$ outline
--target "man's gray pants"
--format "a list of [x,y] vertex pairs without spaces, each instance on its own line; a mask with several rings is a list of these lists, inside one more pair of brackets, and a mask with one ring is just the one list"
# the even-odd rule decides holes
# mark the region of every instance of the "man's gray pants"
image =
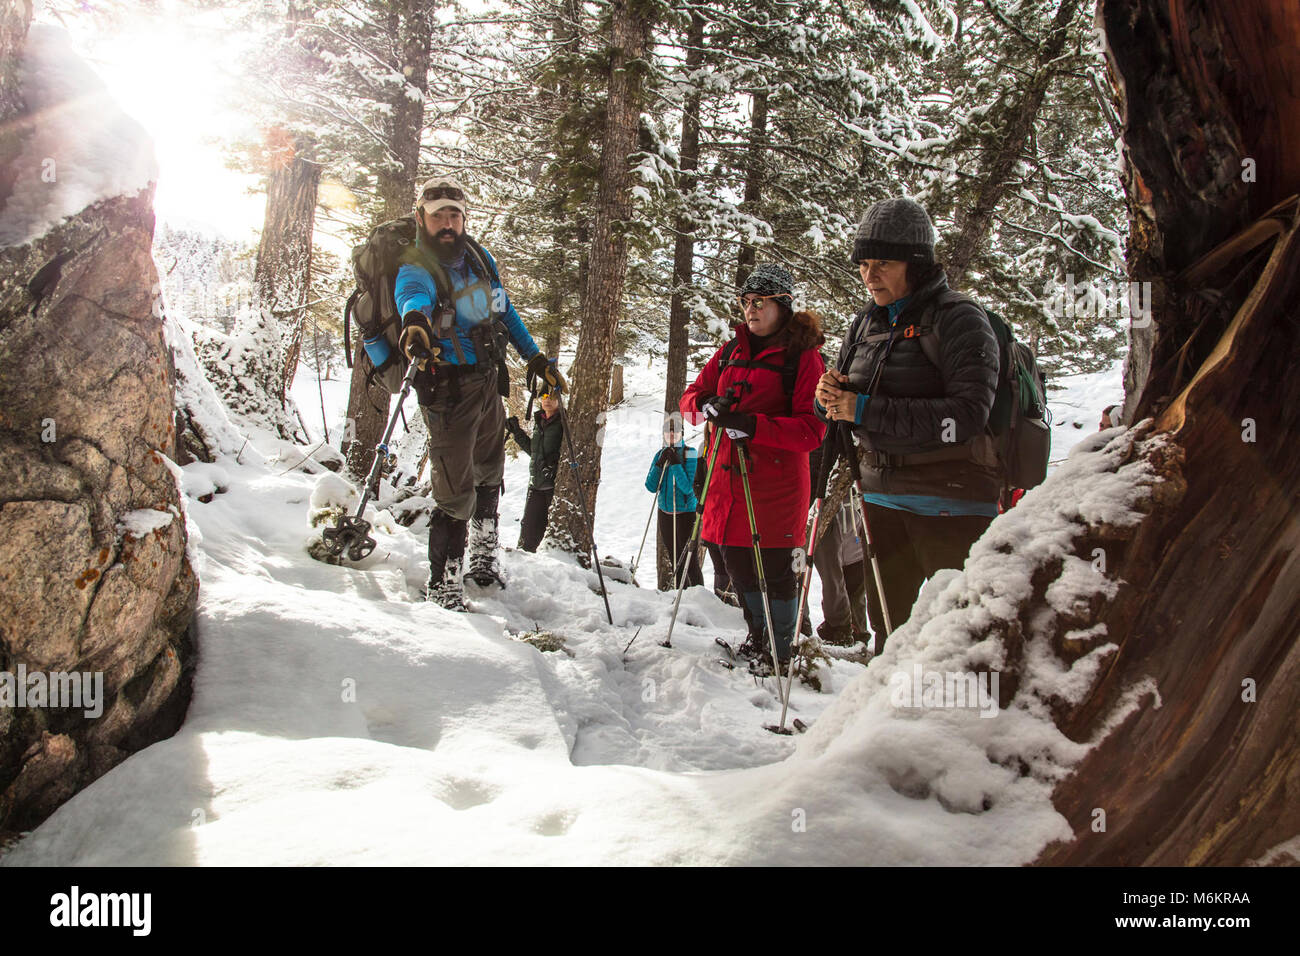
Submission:
[[[505,409],[497,387],[495,367],[487,366],[484,374],[472,372],[460,374],[457,381],[439,384],[433,406],[420,406],[429,435],[429,454],[432,482],[432,494],[439,509],[455,519],[468,520],[474,515],[477,487],[495,488],[501,484],[504,470]],[[434,374],[449,374],[440,369]]]

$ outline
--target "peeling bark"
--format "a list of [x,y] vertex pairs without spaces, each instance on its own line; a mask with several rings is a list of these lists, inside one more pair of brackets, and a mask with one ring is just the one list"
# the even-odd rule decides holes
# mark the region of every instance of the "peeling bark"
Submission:
[[[1238,865],[1258,858],[1300,831],[1300,563],[1300,375],[1300,228],[1299,203],[1284,201],[1300,189],[1300,94],[1278,77],[1296,75],[1300,11],[1281,0],[1224,5],[1188,0],[1103,0],[1102,13],[1123,104],[1132,231],[1130,275],[1156,282],[1151,373],[1140,393],[1128,397],[1139,416],[1156,416],[1141,428],[1167,437],[1171,452],[1150,461],[1169,490],[1108,564],[1123,585],[1097,616],[1118,648],[1086,700],[1059,715],[1059,727],[1074,740],[1100,740],[1054,795],[1077,836],[1042,852],[1040,864],[1114,864]],[[1138,705],[1116,729],[1106,726],[1107,716],[1124,694],[1145,680],[1155,687],[1161,703]],[[1252,183],[1241,178],[1243,156],[1270,172]],[[1106,812],[1105,832],[1092,829],[1097,808]]]

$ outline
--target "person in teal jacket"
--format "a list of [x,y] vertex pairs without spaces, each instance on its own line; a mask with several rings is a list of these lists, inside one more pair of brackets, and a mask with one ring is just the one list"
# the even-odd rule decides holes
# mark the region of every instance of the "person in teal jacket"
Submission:
[[[679,413],[666,417],[664,427],[664,447],[656,454],[646,478],[646,490],[653,492],[658,491],[657,506],[659,539],[673,558],[675,568],[680,566],[682,552],[689,547],[697,504],[694,481],[699,461],[697,450],[685,444]],[[686,580],[688,586],[703,585],[703,579],[696,554],[690,554],[687,561]]]

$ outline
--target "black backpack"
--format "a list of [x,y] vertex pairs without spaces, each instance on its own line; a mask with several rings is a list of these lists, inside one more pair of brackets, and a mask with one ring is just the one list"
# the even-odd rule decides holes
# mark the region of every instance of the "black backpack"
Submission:
[[363,360],[368,364],[367,384],[376,379],[391,393],[400,389],[408,362],[398,347],[402,319],[397,313],[394,296],[396,277],[402,253],[414,244],[416,233],[415,217],[411,216],[383,223],[372,230],[365,241],[352,249],[351,258],[356,287],[346,302],[344,318],[344,347],[347,366],[352,367],[351,327],[354,320],[364,341],[384,340],[388,347],[389,357],[377,367],[368,350],[362,350]]
[[[987,316],[998,343],[999,355],[999,372],[998,383],[986,430],[991,437],[1009,487],[1027,489],[1040,485],[1046,476],[1051,440],[1046,395],[1046,378],[1030,348],[1018,340],[1009,324],[998,313],[984,308],[964,294],[951,291],[944,295],[939,307],[946,308],[965,301],[975,305]],[[939,341],[933,327],[915,327],[910,337],[919,336],[921,349],[932,364],[939,366]]]

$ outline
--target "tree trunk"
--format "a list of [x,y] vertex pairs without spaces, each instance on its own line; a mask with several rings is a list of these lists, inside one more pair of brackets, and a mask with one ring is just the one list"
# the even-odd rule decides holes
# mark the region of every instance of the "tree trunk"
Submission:
[[622,225],[631,217],[629,155],[637,145],[638,122],[643,101],[645,63],[652,25],[646,9],[625,0],[613,0],[610,6],[610,67],[601,154],[600,188],[592,231],[586,290],[574,368],[568,416],[572,439],[577,451],[577,469],[566,469],[557,487],[548,535],[553,544],[571,551],[585,552],[591,541],[577,493],[580,487],[594,523],[600,472],[601,448],[597,439],[600,420],[606,410],[616,329],[622,310],[622,298],[627,265],[627,242]]
[[[750,135],[747,151],[745,187],[741,209],[750,216],[759,217],[764,175],[764,159],[767,149],[768,90],[760,89],[753,93]],[[736,286],[742,285],[755,263],[756,251],[754,245],[741,240],[737,257]]]
[[[576,289],[579,315],[586,277],[585,267],[587,234],[581,226],[581,212],[570,208],[566,187],[555,188],[554,179],[549,179],[553,193],[546,207],[551,220],[554,257],[543,279],[546,288],[547,316],[539,328],[533,328],[534,336],[540,331],[544,339],[543,347],[548,356],[556,356],[562,344],[562,330],[573,323],[574,316],[565,304]],[[581,62],[584,12],[580,0],[563,0],[556,7],[550,22],[555,54],[574,62]],[[554,114],[576,116],[585,109],[586,93],[580,71],[570,68],[553,77],[543,88],[544,95],[551,99]],[[572,249],[582,250],[577,263],[572,263]],[[563,164],[563,155],[554,157],[553,163]]]
[[[669,331],[664,406],[665,413],[676,412],[686,385],[690,314],[686,298],[693,281],[696,224],[688,213],[676,217],[672,291],[670,300]],[[699,158],[701,94],[698,86],[693,86],[684,103],[679,151],[679,189],[684,203],[688,202],[695,185]],[[704,19],[697,11],[693,11],[687,39],[685,70],[690,82],[695,82],[693,74],[703,61]]]
[[353,369],[350,386],[347,415],[341,448],[345,458],[348,473],[358,479],[364,478],[371,466],[373,452],[383,434],[390,411],[391,395],[379,384],[366,388],[366,374],[360,370],[364,353],[362,343],[358,340],[354,346]]
[[[1286,0],[1225,4],[1171,0],[1103,0],[1101,11],[1123,106],[1131,220],[1131,279],[1161,278],[1155,298],[1151,375],[1132,405],[1163,444],[1133,445],[1157,478],[1151,512],[1123,542],[1098,521],[1085,531],[1076,553],[1102,546],[1120,590],[1096,617],[1118,649],[1105,663],[1088,697],[1061,712],[1057,724],[1072,740],[1098,741],[1053,795],[1076,836],[1047,848],[1038,862],[1077,865],[1236,865],[1255,860],[1300,833],[1300,665],[1300,521],[1295,506],[1300,486],[1300,332],[1294,320],[1300,301],[1300,92],[1278,78],[1300,75],[1300,19]],[[1144,681],[1158,688],[1159,705],[1139,704],[1112,730],[1105,723],[1124,694]],[[1245,157],[1269,176],[1242,183]],[[1108,827],[1095,831],[1096,809],[1105,810]]]
[[266,210],[254,273],[254,284],[260,316],[256,338],[270,349],[260,359],[270,364],[267,374],[271,394],[282,406],[296,370],[307,311],[303,306],[308,302],[315,209],[322,168],[311,156],[314,146],[309,138],[278,139],[274,134]]
[[614,365],[612,368],[612,374],[609,401],[610,406],[616,406],[620,404],[624,401],[624,390],[623,369],[623,365]]
[[991,123],[999,132],[995,139],[998,148],[983,171],[984,177],[972,205],[956,210],[955,235],[949,240],[944,258],[945,271],[950,285],[959,289],[961,278],[979,250],[984,247],[996,210],[1011,182],[1032,131],[1045,95],[1056,74],[1053,63],[1064,51],[1070,24],[1079,10],[1081,0],[1064,0],[1056,13],[1045,44],[1040,50],[1034,76],[1018,100],[1003,103]]
[[[689,351],[690,311],[686,299],[693,283],[696,224],[687,211],[676,218],[672,292],[670,300],[669,333],[664,403],[665,414],[678,413],[681,396],[685,391]],[[700,145],[700,116],[702,96],[698,86],[693,86],[683,105],[682,130],[679,146],[679,188],[685,207],[696,184]],[[695,83],[693,74],[703,62],[704,18],[693,10],[687,39],[685,70],[690,82]],[[661,591],[672,587],[673,567],[669,546],[656,535],[656,560],[658,586]]]
[[[387,131],[390,163],[380,167],[377,174],[381,203],[380,222],[408,215],[413,211],[430,62],[431,32],[430,14],[423,0],[402,0],[391,8],[388,25],[395,49],[401,50],[397,68],[406,78],[406,88],[398,89],[391,103],[391,125]],[[373,450],[381,438],[389,414],[390,394],[380,385],[365,386],[365,377],[370,365],[361,361],[362,346],[357,342],[347,411],[348,433],[342,448],[349,472],[359,479],[368,472]],[[418,97],[407,96],[407,88],[417,92]]]
[[[389,161],[377,170],[378,188],[382,210],[382,222],[412,214],[426,101],[431,50],[431,25],[426,0],[399,0],[391,6],[390,21],[394,46],[400,52],[397,68],[406,78],[406,88],[399,91],[390,104],[392,110],[388,135]],[[407,95],[409,91],[416,92],[417,96]]]

